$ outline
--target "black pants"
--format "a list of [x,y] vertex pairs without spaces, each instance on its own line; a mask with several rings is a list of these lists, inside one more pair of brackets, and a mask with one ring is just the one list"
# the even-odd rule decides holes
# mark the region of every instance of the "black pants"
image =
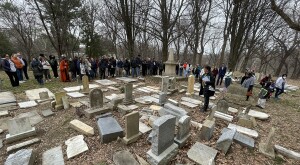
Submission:
[[279,95],[283,93],[283,90],[279,88],[276,88],[275,97],[276,98],[278,98]]
[[100,79],[105,79],[105,68],[100,68]]
[[[217,84],[216,85],[222,85],[223,77],[225,76],[221,76],[219,75],[217,80]],[[220,80],[220,84],[219,83]]]
[[252,95],[253,85],[250,85],[247,90],[247,92],[246,97],[247,95],[246,101],[248,101],[250,96]]
[[57,78],[58,76],[57,66],[51,66],[53,73],[54,77]]
[[27,71],[27,67],[23,67],[23,69],[24,75],[27,80],[29,79]]
[[110,70],[110,74],[113,78],[115,74],[115,68],[111,68]]
[[19,86],[19,80],[16,72],[13,72],[5,71],[9,78],[12,86],[14,87]]
[[209,102],[209,98],[210,96],[208,94],[204,94],[204,108],[203,106],[204,110],[205,112],[208,108]]
[[231,78],[225,78],[225,87],[228,88],[230,86],[231,82]]

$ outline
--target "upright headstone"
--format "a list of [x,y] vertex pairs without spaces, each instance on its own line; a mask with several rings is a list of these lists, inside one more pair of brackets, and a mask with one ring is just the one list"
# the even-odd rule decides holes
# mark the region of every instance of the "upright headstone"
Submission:
[[162,83],[161,88],[161,92],[166,93],[168,92],[169,81],[169,77],[162,77]]
[[103,107],[103,93],[101,89],[97,88],[93,89],[89,92],[89,94],[90,108],[99,107]]
[[275,158],[274,146],[273,142],[275,134],[275,129],[276,128],[272,127],[265,142],[263,142],[259,143],[259,152],[263,153],[263,154],[272,158]]
[[40,100],[44,100],[49,99],[49,95],[47,91],[43,91],[45,92],[40,92],[39,94]]
[[133,94],[132,96],[133,89],[133,85],[132,83],[128,83],[126,84],[125,85],[125,95],[124,102],[122,102],[126,105],[134,103],[133,102]]
[[215,110],[223,113],[228,113],[228,110],[229,106],[226,100],[222,99],[220,100],[219,100],[217,104],[217,109]]
[[59,93],[55,93],[55,103],[56,101],[55,108],[57,110],[62,110],[64,108],[63,105],[62,97],[65,96],[66,96],[66,92],[57,92]]
[[194,95],[194,91],[195,77],[194,75],[190,75],[188,78],[188,84],[187,93],[185,94],[190,95]]
[[169,79],[169,85],[170,83],[169,88],[169,89],[173,90],[176,89],[176,78],[174,77],[170,78]]
[[17,153],[10,154],[4,164],[5,165],[33,165],[34,163],[34,159],[35,157],[33,153],[33,149],[22,149],[16,152]]
[[133,111],[133,112],[126,115],[125,116],[125,127],[126,135],[123,139],[125,144],[129,144],[136,141],[140,136],[139,129],[139,112],[137,111]]
[[68,100],[68,97],[67,96],[63,96],[62,98],[63,104],[64,109],[66,110],[70,108],[70,104]]
[[147,152],[147,158],[149,163],[152,164],[161,165],[168,164],[169,161],[177,154],[178,150],[178,145],[174,143],[174,139],[175,127],[176,118],[174,116],[170,115],[166,115],[161,117],[154,121],[153,126],[153,132],[154,136],[153,136],[151,149]]
[[164,105],[167,101],[167,93],[165,93],[161,92],[159,95],[159,103],[160,105]]
[[85,93],[89,93],[89,81],[88,76],[84,75],[83,77],[82,75],[82,83],[83,87],[82,92]]
[[177,143],[179,147],[179,148],[183,147],[190,136],[190,127],[191,117],[189,116],[184,116],[180,118],[178,124],[178,128],[177,135],[174,140],[175,140],[175,143]]
[[202,140],[206,140],[206,141],[210,140],[210,139],[212,136],[214,131],[215,125],[215,121],[213,120],[205,120],[203,125],[202,126],[202,127],[199,134],[199,138]]

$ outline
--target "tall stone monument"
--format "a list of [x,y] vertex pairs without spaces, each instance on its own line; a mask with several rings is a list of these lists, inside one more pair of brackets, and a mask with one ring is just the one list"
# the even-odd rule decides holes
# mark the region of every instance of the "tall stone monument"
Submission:
[[174,59],[174,51],[172,47],[170,50],[169,48],[169,54],[168,59],[165,63],[164,61],[165,67],[165,71],[164,75],[169,76],[176,76],[176,66],[177,64]]
[[194,75],[190,75],[188,78],[188,87],[186,95],[194,95],[194,91],[195,77]]
[[132,104],[134,102],[133,99],[133,94],[132,96],[133,88],[133,84],[131,83],[127,83],[125,86],[125,97],[123,103],[125,105]]
[[82,83],[83,87],[82,92],[85,93],[89,93],[89,81],[88,76],[84,75],[82,78]]

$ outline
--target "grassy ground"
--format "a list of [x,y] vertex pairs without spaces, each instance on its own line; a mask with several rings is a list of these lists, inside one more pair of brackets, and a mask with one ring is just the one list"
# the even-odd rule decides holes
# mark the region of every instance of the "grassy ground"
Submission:
[[[47,150],[62,144],[65,164],[92,164],[96,165],[112,164],[112,154],[119,150],[125,149],[146,159],[146,152],[150,149],[151,145],[146,141],[148,134],[144,135],[136,142],[127,146],[117,141],[106,144],[99,143],[100,138],[95,119],[82,118],[78,118],[75,113],[73,106],[70,110],[56,111],[54,116],[45,119],[40,123],[35,126],[38,131],[37,137],[41,139],[41,143],[35,144],[27,148],[34,148],[37,154],[35,164],[42,164],[42,153]],[[259,133],[259,137],[255,141],[255,149],[250,149],[240,146],[239,144],[233,143],[227,154],[219,152],[216,158],[216,164],[232,164],[236,165],[245,164],[249,165],[272,164],[284,164],[293,165],[300,164],[299,161],[292,160],[279,155],[275,159],[271,159],[263,155],[258,152],[258,146],[260,141],[265,140],[271,127],[276,127],[276,134],[274,143],[295,151],[300,152],[300,111],[299,106],[300,90],[281,95],[281,100],[276,101],[273,99],[267,102],[267,108],[262,110],[255,107],[251,108],[271,115],[270,119],[263,121],[257,120],[258,126],[254,129]],[[74,119],[78,119],[93,127],[95,131],[95,135],[84,139],[88,143],[89,151],[69,160],[66,157],[66,147],[64,143],[68,138],[81,134],[70,128],[68,123]],[[75,82],[62,83],[56,78],[41,87],[33,78],[17,87],[11,87],[7,76],[4,72],[0,72],[0,78],[4,80],[2,88],[6,91],[12,91],[16,96],[19,102],[27,100],[24,91],[30,89],[45,87],[54,93],[63,90],[62,88],[69,86],[75,86],[79,84]],[[187,151],[198,139],[197,133],[200,131],[193,127],[191,130],[191,137],[186,146],[180,149],[176,157],[172,160],[171,164],[179,163],[184,164],[194,164],[187,156]],[[254,106],[256,105],[257,98],[252,98],[247,103],[244,96],[226,94],[225,98],[229,101],[229,105],[240,110],[250,104]],[[220,119],[216,119],[216,125],[213,137],[210,141],[199,141],[214,148],[223,128],[227,126],[229,122],[224,121]],[[209,112],[201,113],[198,110],[199,108],[192,109],[182,106],[188,111],[193,120],[202,124]],[[15,110],[11,114],[12,117],[18,114],[30,111],[35,110],[40,114],[41,110],[50,108],[50,104],[44,104],[32,108]],[[5,151],[7,147],[17,143],[9,144],[5,144],[0,151],[0,161],[2,165],[8,156]],[[124,129],[125,123],[124,118],[117,112],[112,113]],[[155,82],[150,78],[146,78],[146,85],[160,86],[160,83]],[[178,101],[185,95],[176,93],[170,97]],[[287,80],[291,84],[300,86],[300,81]],[[87,100],[86,96],[85,98],[76,99],[70,98],[70,102],[76,102],[80,100]],[[122,93],[119,91],[112,91],[110,90],[103,95],[109,95],[112,93]],[[147,94],[136,92],[133,97],[137,97]],[[237,122],[237,114],[230,114],[234,116],[233,124]],[[178,82],[177,87],[188,84],[184,82]],[[4,139],[7,132],[0,134],[0,138]],[[254,93],[258,94],[259,88],[254,88]],[[138,104],[140,110],[147,106]],[[202,97],[195,96],[195,98],[203,101]],[[211,100],[215,104],[218,100]]]

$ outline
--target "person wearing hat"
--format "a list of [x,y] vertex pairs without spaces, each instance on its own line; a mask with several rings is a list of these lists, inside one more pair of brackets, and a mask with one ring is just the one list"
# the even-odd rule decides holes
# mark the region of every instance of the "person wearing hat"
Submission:
[[66,56],[64,55],[60,56],[62,57],[62,59],[59,66],[60,72],[60,77],[62,82],[69,82],[70,80],[68,72],[69,68],[68,61],[66,60]]

